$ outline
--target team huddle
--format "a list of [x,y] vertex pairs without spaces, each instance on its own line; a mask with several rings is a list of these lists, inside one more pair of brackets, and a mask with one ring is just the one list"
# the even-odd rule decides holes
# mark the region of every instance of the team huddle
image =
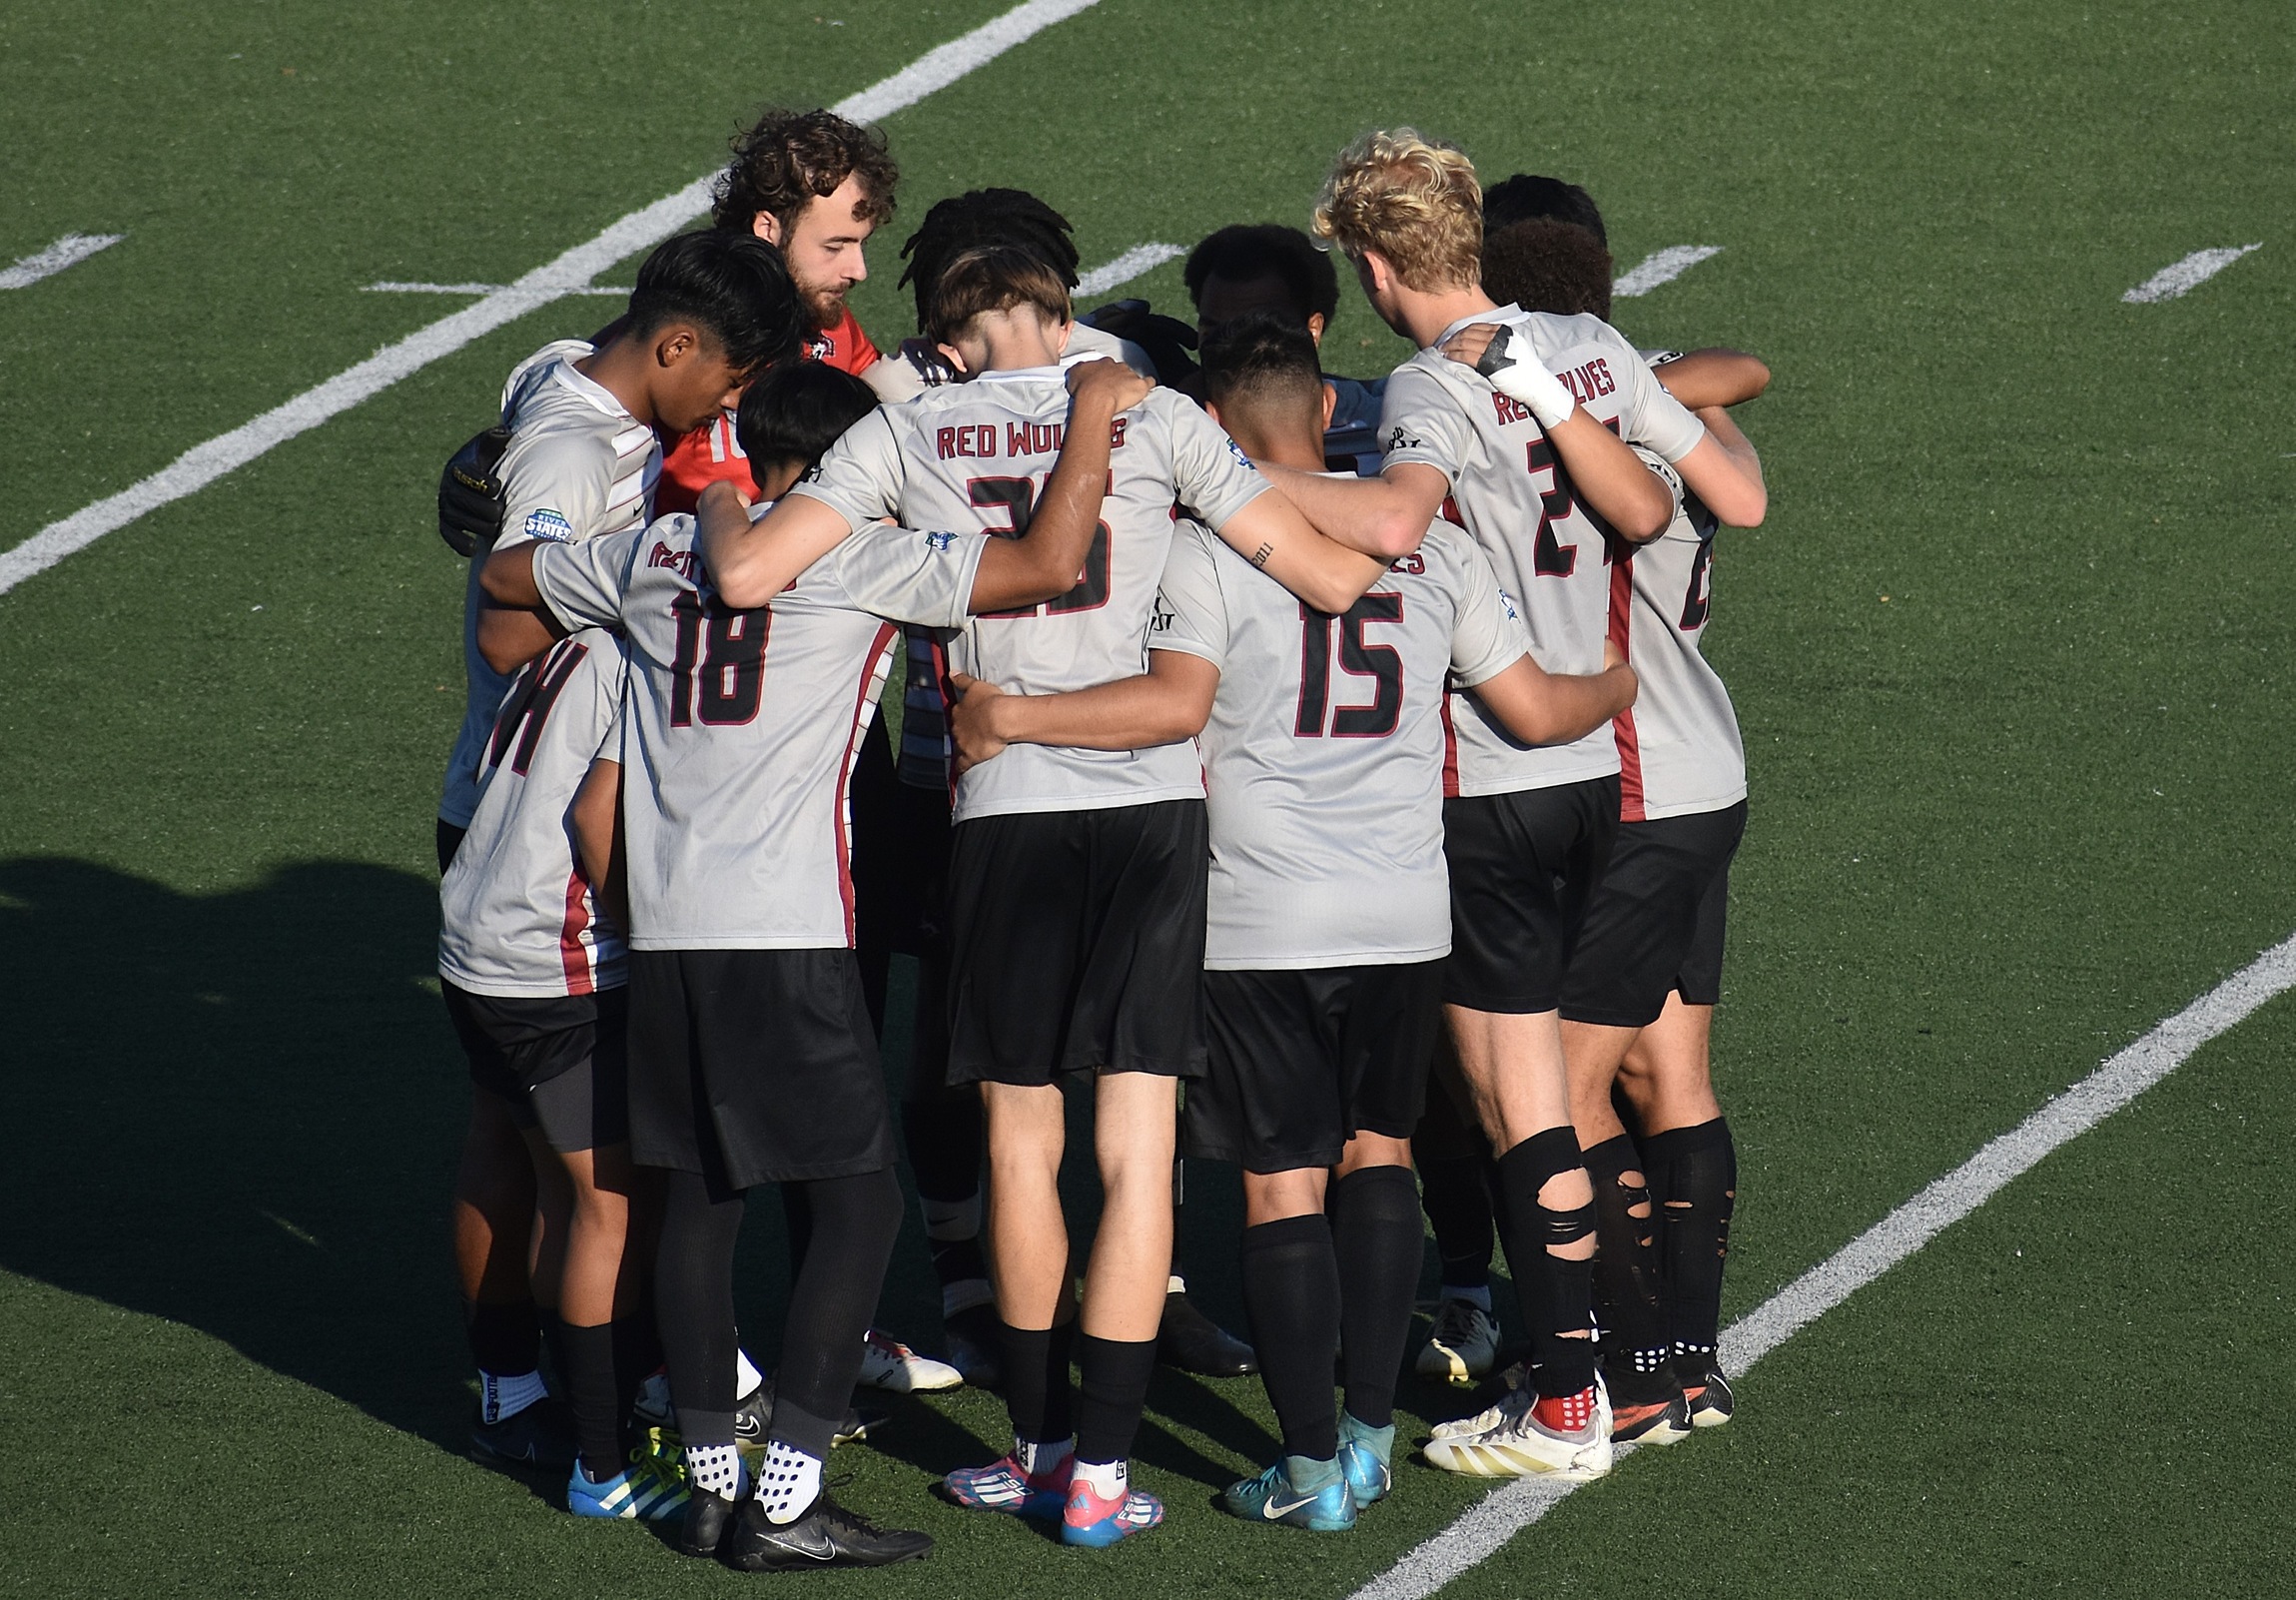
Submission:
[[[1608,325],[1613,268],[1594,202],[1573,184],[1522,175],[1484,189],[1463,152],[1402,129],[1364,135],[1336,158],[1310,225],[1223,227],[1187,258],[1192,325],[1127,301],[1078,317],[1069,224],[1034,195],[990,188],[936,204],[902,250],[919,331],[882,356],[845,304],[898,182],[883,136],[823,112],[770,113],[737,141],[710,223],[651,254],[620,320],[528,358],[441,483],[441,532],[471,560],[464,619],[469,701],[439,807],[442,991],[474,1085],[455,1202],[455,1252],[481,1394],[473,1442],[495,1458],[564,1470],[574,1514],[669,1521],[677,1550],[753,1572],[913,1560],[932,1542],[839,1505],[823,1487],[827,1457],[877,1424],[856,1392],[993,1386],[1011,1410],[1012,1448],[990,1464],[951,1462],[936,1491],[958,1506],[1046,1520],[1069,1545],[1108,1546],[1165,1515],[1128,1469],[1154,1365],[1262,1378],[1282,1436],[1278,1458],[1219,1497],[1242,1519],[1341,1532],[1394,1488],[1397,1388],[1407,1364],[1489,1401],[1424,1443],[1432,1466],[1482,1476],[1598,1477],[1623,1442],[1669,1443],[1731,1415],[1715,1342],[1736,1162],[1707,1068],[1732,859],[1747,820],[1744,756],[1729,696],[1702,656],[1716,528],[1762,521],[1761,463],[1726,411],[1767,386],[1768,369],[1735,351],[1639,352]],[[1174,1246],[1183,1160],[1240,1169],[1246,1345],[1192,1306]],[[734,1254],[749,1192],[772,1185],[789,1215],[792,1281],[776,1370],[761,1372],[735,1327]],[[906,1148],[940,1284],[945,1362],[873,1325],[906,1203],[894,1168]],[[1326,375],[1318,347],[1338,308],[1337,258],[1414,356],[1384,380]],[[1071,1238],[1060,1187],[1071,1093],[1087,1093],[1103,1204],[1090,1238]],[[877,1039],[909,987],[916,1005],[898,1145]],[[1524,1343],[1502,1350],[1488,1277],[1494,1239],[1509,1262]],[[1425,1343],[1410,1334],[1430,1222],[1444,1285]],[[898,750],[876,713],[896,664],[904,671]]]

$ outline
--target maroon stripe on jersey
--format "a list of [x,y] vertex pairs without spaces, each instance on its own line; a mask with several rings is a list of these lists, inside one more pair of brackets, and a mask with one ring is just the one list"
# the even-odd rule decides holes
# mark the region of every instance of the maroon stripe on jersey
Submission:
[[565,912],[560,935],[560,952],[569,996],[595,993],[592,947],[582,937],[591,927],[590,887],[578,859],[568,877],[565,901]]
[[[1629,822],[1647,821],[1637,728],[1631,707],[1614,718],[1614,729],[1621,765],[1621,821]],[[1606,638],[1625,656],[1630,654],[1633,554],[1630,549],[1613,562]]]
[[881,684],[894,640],[900,631],[891,623],[882,624],[866,655],[854,706],[845,757],[840,769],[835,801],[834,824],[839,889],[843,908],[848,947],[856,943],[855,896],[851,874],[849,826],[849,793],[851,776],[857,764],[872,705],[872,687]]
[[1445,798],[1459,797],[1458,754],[1457,741],[1450,708],[1451,696],[1446,692],[1440,697],[1439,710],[1444,739],[1444,756],[1442,770],[1442,792]]

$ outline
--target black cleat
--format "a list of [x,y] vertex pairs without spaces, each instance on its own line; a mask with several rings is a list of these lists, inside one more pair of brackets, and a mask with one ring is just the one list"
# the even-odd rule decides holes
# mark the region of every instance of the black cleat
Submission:
[[988,1389],[1002,1388],[1000,1321],[994,1303],[984,1303],[959,1312],[944,1320],[944,1340],[950,1362],[962,1372],[968,1385]]
[[[736,1445],[743,1450],[763,1450],[768,1442],[774,1403],[774,1380],[769,1376],[749,1397],[740,1403],[735,1412]],[[850,1406],[831,1441],[837,1445],[865,1439],[873,1429],[883,1426],[890,1419],[882,1412],[863,1412]]]
[[761,1503],[753,1497],[744,1500],[718,1548],[724,1564],[743,1572],[774,1572],[837,1566],[873,1567],[922,1558],[934,1548],[931,1537],[921,1532],[881,1529],[863,1517],[839,1506],[823,1491],[806,1514],[788,1525],[770,1522]]
[[718,1553],[728,1528],[734,1520],[740,1502],[717,1494],[697,1491],[690,1495],[679,1531],[672,1542],[681,1554],[698,1558],[712,1558]]
[[1258,1371],[1256,1356],[1250,1345],[1221,1329],[1190,1302],[1182,1290],[1168,1293],[1159,1324],[1157,1358],[1161,1363],[1187,1372],[1214,1377],[1240,1377]]
[[562,1401],[550,1395],[492,1424],[473,1420],[470,1437],[473,1450],[481,1456],[512,1465],[545,1468],[559,1473],[571,1471],[577,1453],[570,1414]]
[[1697,1368],[1695,1377],[1687,1364],[1679,1365],[1677,1370],[1684,1372],[1684,1392],[1691,1425],[1696,1428],[1718,1427],[1730,1422],[1735,1406],[1735,1398],[1729,1381],[1711,1357],[1705,1357]]

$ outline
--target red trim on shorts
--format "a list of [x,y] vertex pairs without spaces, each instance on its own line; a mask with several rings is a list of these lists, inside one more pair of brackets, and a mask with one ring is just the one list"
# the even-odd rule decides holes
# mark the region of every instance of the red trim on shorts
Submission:
[[851,874],[849,825],[850,783],[859,758],[873,704],[873,689],[881,689],[888,671],[892,644],[901,633],[891,622],[882,624],[866,656],[851,722],[846,753],[839,774],[833,818],[839,889],[843,907],[848,948],[856,942],[855,894]]
[[[1645,800],[1637,729],[1631,707],[1614,718],[1614,732],[1621,764],[1621,820],[1628,823],[1646,821]],[[1611,574],[1607,637],[1624,654],[1631,654],[1632,550],[1626,551],[1614,562]]]
[[582,937],[590,930],[592,922],[588,881],[577,859],[568,877],[565,901],[565,915],[560,932],[560,953],[569,996],[588,995],[596,992],[592,950]]

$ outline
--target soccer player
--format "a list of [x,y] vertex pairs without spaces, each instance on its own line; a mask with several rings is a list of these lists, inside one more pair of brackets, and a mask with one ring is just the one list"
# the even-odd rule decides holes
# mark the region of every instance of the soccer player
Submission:
[[[554,342],[515,368],[504,388],[501,414],[510,439],[496,469],[504,489],[504,540],[583,540],[644,523],[658,464],[657,423],[683,429],[707,417],[754,370],[788,353],[794,341],[794,305],[781,264],[768,247],[725,236],[692,233],[666,242],[647,259],[618,333],[597,348],[575,341]],[[489,1454],[570,1466],[572,1454],[542,1408],[519,1423],[519,1396],[540,1392],[523,1380],[535,1368],[539,1331],[525,1276],[535,1192],[527,1141],[501,1096],[475,1096],[455,1186],[454,1232],[474,1356],[488,1380],[475,1439]],[[480,770],[510,678],[489,666],[477,645],[483,548],[471,568],[463,622],[468,704],[448,768],[438,818],[438,857],[443,874],[477,808]]]
[[[1486,558],[1462,530],[1441,520],[1340,616],[1308,608],[1194,523],[1184,524],[1165,567],[1146,675],[1053,697],[1009,695],[962,677],[956,728],[967,760],[993,766],[1014,743],[1121,751],[1200,737],[1209,804],[1208,1075],[1188,1092],[1183,1127],[1188,1154],[1244,1168],[1243,1291],[1285,1454],[1262,1474],[1228,1488],[1223,1505],[1245,1519],[1340,1532],[1389,1488],[1395,1382],[1405,1348],[1422,1238],[1406,1140],[1419,1119],[1451,920],[1442,847],[1445,682],[1458,685],[1525,743],[1570,742],[1632,703],[1634,674],[1620,666],[1589,677],[1548,677],[1528,655],[1529,639]],[[1328,399],[1309,332],[1286,314],[1260,311],[1214,326],[1201,346],[1210,412],[1255,460],[1318,471]],[[1330,1350],[1343,1349],[1345,1408],[1333,1418]]]
[[[1200,998],[1205,852],[1200,768],[1185,745],[1112,754],[1031,749],[959,780],[951,870],[953,1079],[982,1084],[991,1162],[988,1221],[1016,1446],[996,1464],[950,1474],[944,1490],[962,1505],[1061,1516],[1065,1542],[1103,1546],[1160,1521],[1160,1503],[1130,1485],[1128,1468],[1168,1288],[1176,1079],[1201,1074]],[[812,477],[754,527],[710,526],[706,554],[719,589],[734,603],[770,595],[819,555],[879,518],[1020,532],[1033,524],[1042,473],[1062,441],[1059,360],[1072,313],[1062,278],[1028,251],[991,247],[951,262],[931,304],[930,334],[966,381],[878,412],[842,438]],[[1177,501],[1310,603],[1343,612],[1381,568],[1317,534],[1196,406],[1160,389],[1121,419],[1101,525],[1070,589],[1047,603],[977,617],[949,648],[958,671],[1017,692],[1056,692],[1138,673]],[[1069,1242],[1056,1182],[1064,1143],[1062,1080],[1075,1074],[1096,1081],[1096,1143],[1106,1199],[1088,1269],[1076,1348],[1084,1394],[1071,1441]]]
[[[1617,334],[1591,319],[1551,319],[1496,305],[1481,289],[1479,188],[1464,154],[1403,130],[1367,134],[1340,155],[1315,207],[1314,230],[1346,254],[1374,311],[1421,349],[1389,379],[1381,419],[1387,450],[1379,481],[1396,513],[1428,517],[1447,496],[1525,611],[1538,661],[1551,672],[1590,672],[1601,666],[1609,601],[1608,539],[1649,540],[1672,520],[1677,496],[1623,439],[1652,445],[1713,503],[1735,507],[1749,498],[1736,464],[1660,387]],[[1432,1441],[1428,1459],[1449,1469],[1487,1475],[1599,1476],[1611,1464],[1611,1405],[1597,1377],[1591,1313],[1592,1196],[1570,1120],[1556,1006],[1569,948],[1616,829],[1618,750],[1609,725],[1567,746],[1526,746],[1464,699],[1453,698],[1458,794],[1444,808],[1453,904],[1453,950],[1444,980],[1453,1049],[1498,1158],[1504,1220],[1532,1257],[1516,1283],[1536,1356],[1534,1403],[1475,1432]],[[1358,488],[1285,472],[1277,479],[1313,516],[1322,493]]]
[[[849,294],[868,277],[864,247],[875,230],[893,216],[898,171],[882,134],[824,110],[799,111],[770,110],[732,143],[733,160],[716,184],[712,226],[733,235],[751,234],[780,250],[799,295],[805,320],[804,355],[855,376],[865,373],[881,358],[848,305]],[[662,512],[693,509],[702,488],[712,481],[731,481],[746,498],[758,499],[760,488],[742,454],[731,401],[699,426],[663,430],[668,443],[655,508]]]
[[[863,1331],[880,1289],[901,1212],[885,1098],[853,959],[845,787],[898,631],[888,617],[954,627],[972,611],[1033,606],[1072,583],[1097,527],[1116,417],[1144,386],[1114,366],[1086,369],[1063,408],[1067,455],[1056,458],[1035,523],[1022,539],[873,527],[809,569],[793,588],[729,592],[703,568],[697,522],[682,515],[591,545],[510,551],[485,569],[487,592],[504,610],[488,612],[489,644],[503,657],[534,649],[539,606],[554,630],[618,624],[629,638],[633,672],[624,805],[631,912],[631,1103],[634,1158],[668,1172],[656,1288],[692,1496],[679,1546],[751,1571],[880,1564],[924,1555],[925,1535],[880,1529],[837,1506],[821,1487],[822,1465],[860,1369]],[[733,1429],[731,1264],[747,1190],[768,1181],[807,1185],[814,1232],[791,1299],[767,1452],[752,1495],[736,1504],[741,1473]]]
[[[1598,1231],[1596,1297],[1606,1333],[1605,1375],[1622,1404],[1614,1437],[1668,1441],[1730,1419],[1734,1395],[1715,1362],[1721,1272],[1736,1190],[1734,1149],[1711,1083],[1707,1042],[1719,987],[1730,865],[1747,823],[1744,747],[1728,692],[1701,652],[1710,612],[1717,517],[1692,496],[1666,532],[1613,567],[1610,638],[1645,674],[1645,694],[1615,725],[1621,760],[1621,822],[1609,865],[1591,901],[1559,1005],[1574,1121],[1595,1189]],[[1487,281],[1529,309],[1609,315],[1610,257],[1583,224],[1530,220],[1493,233],[1484,247]],[[1739,352],[1652,355],[1661,383],[1693,404],[1712,437],[1760,481],[1760,461],[1723,406],[1755,398],[1768,385],[1768,368]],[[1640,1131],[1631,1137],[1613,1105],[1622,1081]]]

